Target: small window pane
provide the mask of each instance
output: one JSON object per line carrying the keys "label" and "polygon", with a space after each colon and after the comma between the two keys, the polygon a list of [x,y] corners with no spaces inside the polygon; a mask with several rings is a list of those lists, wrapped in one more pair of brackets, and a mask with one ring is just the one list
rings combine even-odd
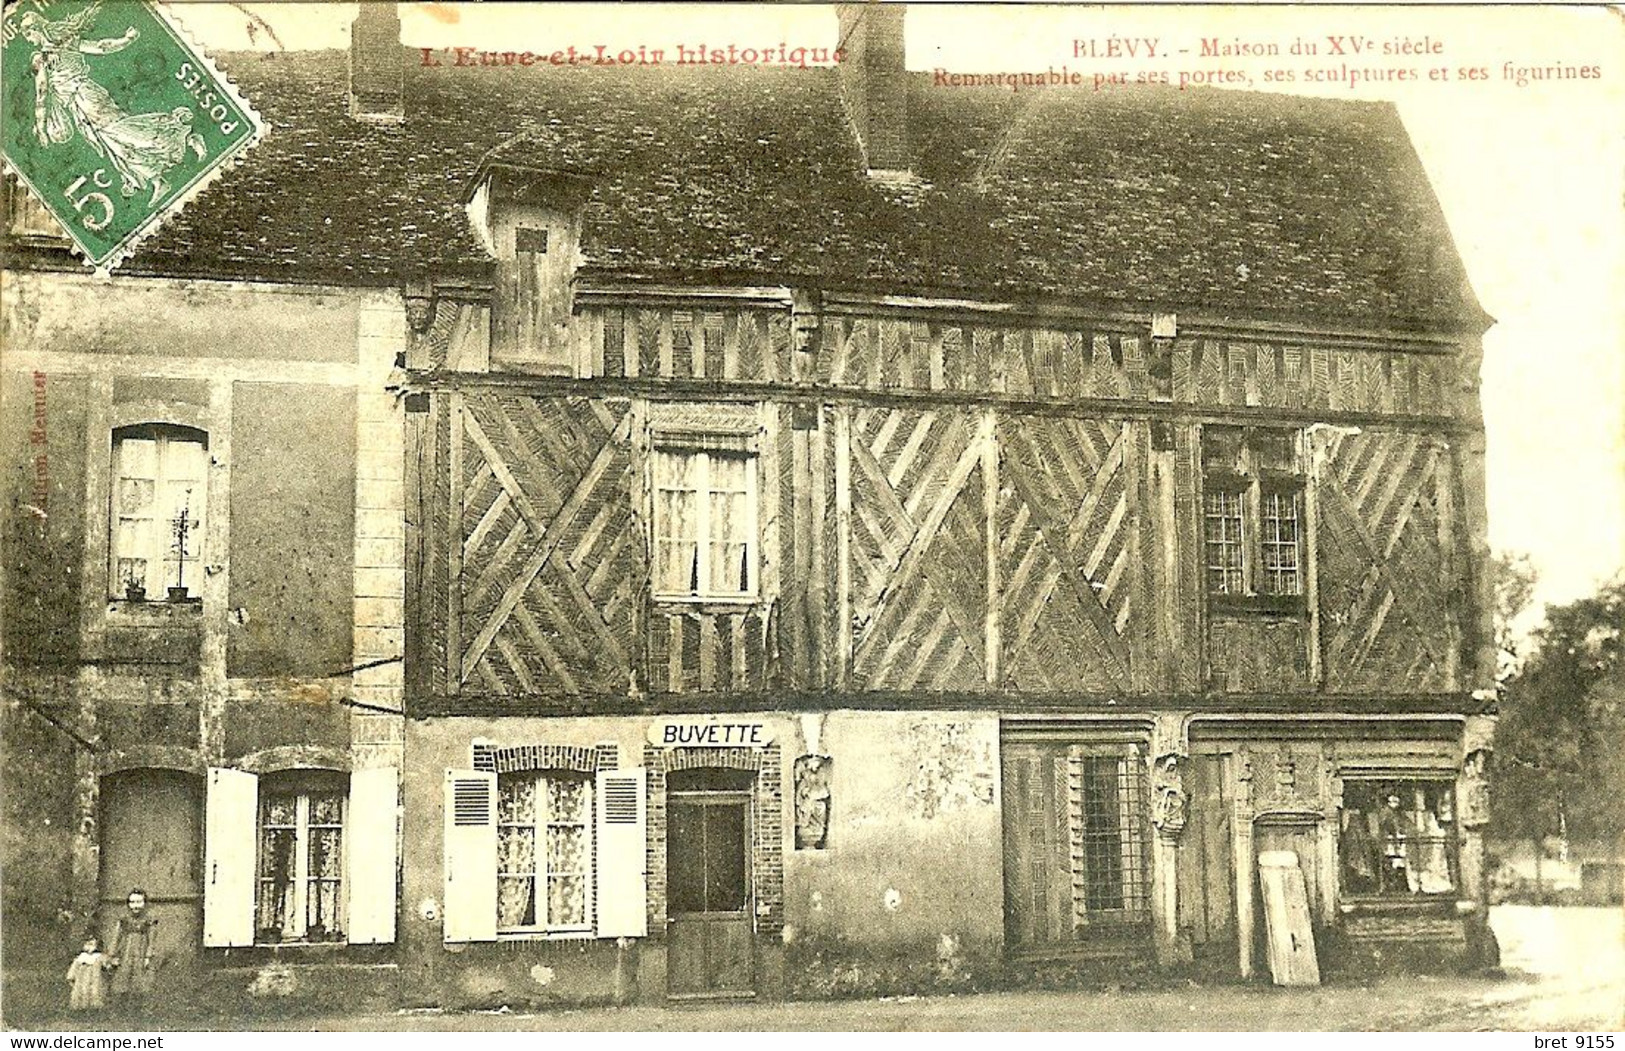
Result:
{"label": "small window pane", "polygon": [[515,776],[499,777],[499,824],[533,823],[535,818],[535,781],[529,777]]}
{"label": "small window pane", "polygon": [[157,474],[157,442],[150,439],[136,439],[130,438],[122,440],[119,444],[119,469],[122,477],[156,478]]}
{"label": "small window pane", "polygon": [[1240,491],[1210,490],[1205,494],[1204,520],[1208,590],[1216,594],[1242,594],[1245,590],[1244,576],[1245,556],[1242,509],[1245,495]]}
{"label": "small window pane", "polygon": [[119,481],[117,503],[118,513],[122,515],[150,515],[154,512],[155,484],[151,479],[139,478],[124,478]]}
{"label": "small window pane", "polygon": [[206,462],[206,449],[200,442],[178,439],[170,439],[166,442],[164,472],[167,478],[200,485],[205,478]]}
{"label": "small window pane", "polygon": [[552,778],[547,781],[549,801],[549,813],[552,820],[559,821],[579,821],[584,819],[588,797],[586,784],[584,780],[562,778]]}
{"label": "small window pane", "polygon": [[549,925],[555,927],[581,927],[587,924],[586,895],[586,877],[575,875],[549,877],[548,884],[548,905]]}

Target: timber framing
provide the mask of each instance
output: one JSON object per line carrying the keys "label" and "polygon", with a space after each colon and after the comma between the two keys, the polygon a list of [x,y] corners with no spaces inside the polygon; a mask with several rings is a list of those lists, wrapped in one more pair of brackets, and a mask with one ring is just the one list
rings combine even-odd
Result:
{"label": "timber framing", "polygon": [[1442,414],[1409,414],[1305,409],[1301,410],[1104,399],[1036,399],[1006,394],[974,392],[878,390],[855,386],[737,381],[723,385],[701,380],[669,380],[643,377],[578,379],[507,372],[472,373],[428,372],[414,375],[401,384],[402,394],[481,390],[520,394],[603,398],[640,397],[666,401],[754,402],[821,402],[852,407],[927,405],[962,407],[992,407],[1025,415],[1065,417],[1106,417],[1175,422],[1257,423],[1308,427],[1317,423],[1341,426],[1390,426],[1456,434],[1482,433],[1482,424]]}
{"label": "timber framing", "polygon": [[[1258,718],[1269,722],[1311,720],[1318,723],[1359,720],[1361,733],[1380,733],[1389,721],[1401,724],[1398,736],[1411,735],[1406,719],[1445,720],[1458,727],[1463,718],[1477,713],[1482,705],[1466,693],[1330,695],[1278,694],[1147,694],[1070,693],[1043,695],[975,692],[861,691],[768,691],[753,693],[678,693],[567,695],[432,694],[413,699],[407,715],[414,719],[449,717],[618,715],[647,716],[708,713],[723,714],[793,711],[994,711],[1004,718],[1048,718],[1149,719],[1154,712],[1180,710],[1207,717]],[[1236,722],[1236,732],[1256,732],[1257,728]]]}

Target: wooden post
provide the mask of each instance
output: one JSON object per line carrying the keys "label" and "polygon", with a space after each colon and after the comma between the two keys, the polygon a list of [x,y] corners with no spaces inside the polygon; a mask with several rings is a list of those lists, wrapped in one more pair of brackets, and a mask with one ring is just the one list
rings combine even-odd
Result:
{"label": "wooden post", "polygon": [[998,447],[996,433],[996,416],[992,408],[984,411],[980,429],[981,463],[983,486],[984,537],[986,568],[984,663],[987,684],[996,688],[1000,681],[1002,583],[999,571],[1000,538],[997,526],[997,508],[999,493]]}
{"label": "wooden post", "polygon": [[461,584],[463,541],[463,394],[455,390],[449,397],[448,486],[447,528],[445,538],[448,564],[447,583],[446,694],[459,694],[463,677],[463,641],[461,627]]}
{"label": "wooden post", "polygon": [[851,411],[849,407],[839,406],[834,409],[835,446],[836,558],[836,595],[835,638],[833,642],[834,666],[833,686],[840,691],[847,688],[851,669],[853,649],[851,558],[850,549],[852,512],[851,499]]}
{"label": "wooden post", "polygon": [[1253,974],[1253,948],[1255,913],[1253,890],[1255,866],[1253,838],[1253,810],[1250,761],[1245,751],[1232,754],[1230,775],[1234,782],[1232,828],[1236,918],[1238,945],[1238,967],[1241,978],[1251,978]]}

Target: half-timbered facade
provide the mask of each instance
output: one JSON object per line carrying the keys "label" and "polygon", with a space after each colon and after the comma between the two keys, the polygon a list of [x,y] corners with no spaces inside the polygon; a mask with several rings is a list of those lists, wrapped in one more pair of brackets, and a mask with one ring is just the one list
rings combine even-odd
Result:
{"label": "half-timbered facade", "polygon": [[[1016,975],[1198,965],[1215,974],[1299,980],[1288,933],[1308,932],[1321,968],[1481,957],[1486,948],[1479,866],[1490,726],[1473,694],[1489,683],[1478,340],[1486,326],[1425,175],[1392,106],[1215,91],[993,92],[945,88],[903,71],[901,7],[842,10],[840,68],[447,69],[395,48],[386,9],[364,4],[355,51],[222,60],[275,128],[239,172],[244,194],[202,199],[147,265],[177,271],[223,258],[254,287],[318,277],[398,309],[399,372],[331,367],[399,414],[403,549],[401,849],[394,962],[407,1001],[469,1004],[967,988]],[[333,824],[319,786],[294,790],[266,834],[306,843]],[[394,69],[401,80],[346,93],[348,70]],[[374,208],[328,198],[352,174]],[[173,249],[208,230],[226,249]]]}
{"label": "half-timbered facade", "polygon": [[[415,291],[409,378],[408,820],[406,900],[437,901],[445,916],[407,918],[409,936],[446,946],[434,967],[537,996],[627,993],[676,996],[955,986],[1014,969],[1181,965],[1285,978],[1267,938],[1272,924],[1302,922],[1328,966],[1418,954],[1462,958],[1482,948],[1477,862],[1488,727],[1471,696],[1484,683],[1482,443],[1475,388],[1481,314],[1392,108],[1212,93],[1002,98],[930,90],[900,73],[901,10],[842,14],[850,60],[825,79],[662,70],[635,83],[592,79],[587,104],[549,95],[549,126],[494,145],[463,188],[475,236],[492,255],[484,275],[426,273]],[[529,787],[553,776],[593,789],[600,837],[625,819],[642,856],[607,851],[590,837],[555,830],[558,797]],[[1294,917],[1272,916],[1255,858],[1288,853],[1302,888]],[[770,105],[731,94],[757,76],[777,89]],[[529,985],[538,959],[554,986]]]}

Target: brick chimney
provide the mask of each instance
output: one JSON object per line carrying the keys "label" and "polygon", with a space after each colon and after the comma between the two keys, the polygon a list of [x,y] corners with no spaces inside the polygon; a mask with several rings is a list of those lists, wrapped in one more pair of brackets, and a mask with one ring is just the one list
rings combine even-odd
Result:
{"label": "brick chimney", "polygon": [[352,27],[350,54],[350,109],[353,117],[373,122],[398,123],[404,120],[403,89],[403,54],[401,44],[401,25],[396,3],[362,2]]}
{"label": "brick chimney", "polygon": [[904,3],[865,2],[837,5],[840,45],[846,53],[838,72],[843,101],[855,129],[865,163],[871,173],[905,172],[911,165],[908,131],[907,82],[904,61]]}

